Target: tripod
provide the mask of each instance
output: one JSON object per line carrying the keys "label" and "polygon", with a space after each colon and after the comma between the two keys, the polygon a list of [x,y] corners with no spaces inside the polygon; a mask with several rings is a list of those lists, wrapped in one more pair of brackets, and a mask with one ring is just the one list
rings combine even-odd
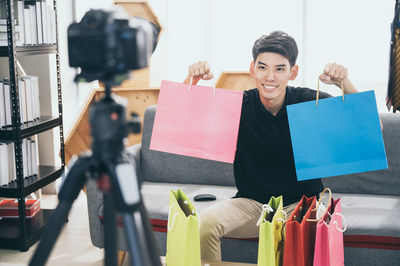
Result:
{"label": "tripod", "polygon": [[90,119],[91,133],[93,137],[92,148],[92,153],[81,155],[73,164],[59,192],[59,203],[51,218],[51,223],[47,224],[44,234],[31,260],[29,265],[44,265],[46,262],[73,204],[88,178],[96,178],[99,189],[103,192],[104,210],[104,233],[105,265],[117,265],[116,234],[116,211],[120,213],[123,219],[125,235],[131,256],[131,265],[149,265],[161,266],[156,244],[154,239],[140,192],[139,183],[137,179],[134,163],[124,151],[123,139],[127,136],[129,131],[140,133],[140,121],[128,123],[125,119],[125,110],[123,106],[115,102],[111,97],[111,82],[105,82],[105,97],[91,106],[90,113]]}

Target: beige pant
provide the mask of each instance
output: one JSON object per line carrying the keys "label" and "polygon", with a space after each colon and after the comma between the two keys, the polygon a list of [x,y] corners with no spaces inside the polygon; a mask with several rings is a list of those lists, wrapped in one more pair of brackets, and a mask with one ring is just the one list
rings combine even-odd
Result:
{"label": "beige pant", "polygon": [[[200,213],[200,234],[201,254],[202,260],[213,261],[221,261],[221,254],[220,239],[225,236],[227,237],[244,238],[257,238],[259,235],[259,227],[257,226],[257,222],[260,217],[262,210],[262,204],[254,200],[246,198],[234,198],[219,202],[209,207]],[[293,211],[297,204],[296,202],[283,208],[289,217]]]}

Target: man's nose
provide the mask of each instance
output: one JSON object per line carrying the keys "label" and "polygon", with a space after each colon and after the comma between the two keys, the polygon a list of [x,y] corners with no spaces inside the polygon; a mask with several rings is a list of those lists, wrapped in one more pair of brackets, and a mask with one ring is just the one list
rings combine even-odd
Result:
{"label": "man's nose", "polygon": [[270,69],[266,71],[265,79],[268,80],[274,80],[275,78],[275,74],[273,70],[271,69]]}

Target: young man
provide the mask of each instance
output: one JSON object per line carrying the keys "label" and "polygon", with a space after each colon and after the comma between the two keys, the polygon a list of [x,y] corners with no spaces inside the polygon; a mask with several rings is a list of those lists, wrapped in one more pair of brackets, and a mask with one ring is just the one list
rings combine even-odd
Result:
{"label": "young man", "polygon": [[[258,87],[244,92],[241,118],[234,167],[235,180],[238,191],[234,198],[214,204],[201,213],[200,237],[202,258],[209,261],[221,261],[220,238],[225,236],[241,238],[249,238],[258,237],[259,229],[256,225],[262,210],[262,204],[266,204],[272,196],[283,196],[284,209],[289,216],[303,195],[312,196],[318,195],[324,188],[320,179],[297,182],[286,109],[286,105],[309,101],[316,99],[316,91],[312,89],[287,86],[288,82],[296,78],[299,68],[296,62],[298,51],[296,41],[284,32],[276,31],[257,39],[253,47],[253,60],[250,66],[250,73]],[[357,92],[348,78],[346,68],[337,64],[327,64],[319,79],[326,84],[334,84],[340,88],[342,81],[345,94]],[[201,61],[190,66],[188,77],[184,82],[189,83],[192,76],[194,85],[201,79],[208,80],[213,77],[208,63]],[[320,98],[331,97],[326,93],[320,92]]]}

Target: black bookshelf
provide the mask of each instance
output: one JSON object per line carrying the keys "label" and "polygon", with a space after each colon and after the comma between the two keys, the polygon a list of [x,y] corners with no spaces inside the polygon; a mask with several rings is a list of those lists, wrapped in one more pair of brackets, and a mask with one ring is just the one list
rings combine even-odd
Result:
{"label": "black bookshelf", "polygon": [[41,209],[34,217],[30,218],[26,218],[24,226],[26,227],[26,240],[21,245],[20,235],[19,237],[20,232],[19,227],[20,229],[19,218],[4,218],[0,220],[0,248],[14,249],[18,249],[24,251],[28,250],[30,246],[39,240],[42,232],[46,225],[50,220],[53,210],[45,209]]}
{"label": "black bookshelf", "polygon": [[[0,57],[7,57],[9,64],[9,79],[11,103],[11,114],[12,126],[0,128],[0,142],[13,142],[14,146],[16,174],[16,181],[0,187],[0,197],[15,198],[18,200],[18,218],[11,219],[7,218],[0,219],[0,248],[17,249],[25,251],[39,239],[42,231],[49,219],[51,210],[42,210],[32,218],[26,218],[26,212],[25,197],[59,178],[64,170],[65,164],[64,142],[63,129],[60,63],[58,40],[57,13],[57,0],[50,0],[53,1],[56,20],[55,30],[55,40],[56,44],[49,44],[16,46],[15,38],[14,13],[14,4],[13,0],[5,0],[8,46],[4,46],[0,47]],[[21,121],[19,101],[19,95],[17,65],[17,57],[26,56],[46,55],[47,54],[55,54],[56,62],[58,106],[58,115],[54,116],[42,116],[38,119],[32,122],[25,123],[21,125]],[[22,143],[23,139],[52,129],[58,127],[59,131],[61,166],[39,166],[37,174],[24,179],[24,169],[22,151]]]}
{"label": "black bookshelf", "polygon": [[[45,44],[41,45],[33,45],[19,46],[15,47],[15,51],[16,51],[18,56],[36,55],[55,54],[56,54],[58,48],[56,44],[51,45]],[[8,46],[0,46],[0,57],[4,57],[8,56],[9,52],[8,51]]]}
{"label": "black bookshelf", "polygon": [[[24,178],[24,187],[22,197],[25,197],[39,189],[49,184],[54,181],[61,176],[64,167],[44,166],[39,166],[38,175],[34,175],[26,178]],[[20,196],[20,191],[19,193],[17,182],[13,182],[5,186],[0,186],[0,194],[2,197],[17,198]]]}
{"label": "black bookshelf", "polygon": [[[26,138],[40,133],[51,129],[61,125],[63,123],[62,122],[59,117],[45,116],[41,116],[40,119],[30,122],[21,125],[20,130],[21,134],[21,138]],[[0,129],[0,141],[6,141],[13,140],[14,138],[14,131],[12,127],[11,126],[9,127]]]}

